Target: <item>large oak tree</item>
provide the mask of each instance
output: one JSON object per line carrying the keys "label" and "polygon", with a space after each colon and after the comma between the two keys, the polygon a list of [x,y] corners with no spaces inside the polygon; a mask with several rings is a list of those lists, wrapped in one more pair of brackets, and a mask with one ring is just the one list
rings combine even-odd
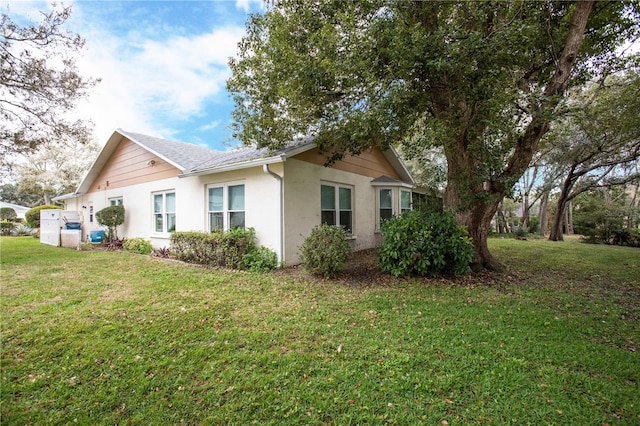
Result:
{"label": "large oak tree", "polygon": [[500,201],[526,169],[556,114],[567,88],[610,66],[616,47],[638,32],[638,5],[634,2],[561,2],[517,1],[436,2],[399,0],[333,1],[274,0],[265,13],[251,16],[237,57],[229,62],[233,73],[227,85],[235,100],[235,136],[246,142],[276,148],[301,135],[314,135],[321,150],[326,154],[328,164],[347,153],[357,154],[375,144],[382,148],[421,136],[424,144],[442,145],[447,159],[447,186],[445,192],[445,207],[455,212],[460,223],[467,227],[475,247],[474,268],[500,269],[487,248],[488,227]]}

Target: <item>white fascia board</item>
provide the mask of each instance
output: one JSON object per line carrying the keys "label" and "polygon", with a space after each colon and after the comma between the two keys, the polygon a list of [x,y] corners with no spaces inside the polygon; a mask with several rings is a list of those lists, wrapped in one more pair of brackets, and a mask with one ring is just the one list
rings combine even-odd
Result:
{"label": "white fascia board", "polygon": [[64,195],[57,196],[52,198],[52,201],[60,201],[77,197],[79,195],[81,195],[77,192],[73,192],[75,193],[62,194]]}
{"label": "white fascia board", "polygon": [[117,129],[119,133],[131,141],[145,150],[151,153],[168,163],[181,171],[184,171],[184,167],[168,158],[151,149],[143,143],[137,141],[133,136],[129,135],[121,129]]}
{"label": "white fascia board", "polygon": [[412,189],[416,188],[416,185],[398,181],[399,182],[371,182],[371,186],[378,187],[402,187]]}
{"label": "white fascia board", "polygon": [[84,192],[87,193],[89,183],[93,183],[93,180],[97,178],[100,172],[117,147],[123,136],[123,134],[120,129],[116,129],[112,134],[103,147],[87,171],[77,188],[75,194],[78,195]]}
{"label": "white fascia board", "polygon": [[214,167],[209,168],[192,172],[184,173],[178,176],[180,178],[203,175],[213,174],[249,168],[261,166],[269,164],[284,162],[287,158],[283,155],[261,158],[253,160]]}
{"label": "white fascia board", "polygon": [[388,150],[383,152],[383,153],[387,159],[402,178],[407,180],[414,186],[416,185],[416,181],[411,174],[402,161],[397,151],[391,145]]}
{"label": "white fascia board", "polygon": [[286,151],[283,155],[287,158],[289,158],[317,147],[316,143],[315,142],[311,142],[304,145]]}

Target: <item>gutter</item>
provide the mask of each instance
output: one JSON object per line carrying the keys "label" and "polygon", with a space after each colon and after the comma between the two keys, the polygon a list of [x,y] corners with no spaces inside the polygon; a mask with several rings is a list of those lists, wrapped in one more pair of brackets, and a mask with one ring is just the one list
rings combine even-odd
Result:
{"label": "gutter", "polygon": [[269,157],[256,159],[238,163],[234,163],[225,165],[198,170],[185,172],[178,176],[181,178],[193,176],[204,175],[236,170],[260,166],[267,166],[274,163],[285,162],[286,157],[283,155]]}
{"label": "gutter", "polygon": [[263,172],[272,176],[278,181],[279,185],[279,202],[280,206],[278,226],[278,252],[277,254],[278,262],[281,266],[284,260],[284,241],[283,237],[284,221],[283,189],[283,178],[279,175],[270,170],[268,164],[263,164]]}

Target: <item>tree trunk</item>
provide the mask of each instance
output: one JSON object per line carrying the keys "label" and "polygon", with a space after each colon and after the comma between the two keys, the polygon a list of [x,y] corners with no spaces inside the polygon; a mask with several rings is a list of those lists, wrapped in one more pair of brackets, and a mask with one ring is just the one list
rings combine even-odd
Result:
{"label": "tree trunk", "polygon": [[510,232],[506,218],[502,209],[502,203],[500,203],[497,208],[497,213],[498,233],[502,234]]}
{"label": "tree trunk", "polygon": [[545,236],[548,232],[548,220],[547,213],[549,197],[549,192],[545,191],[542,196],[540,201],[539,214],[539,222],[540,220],[539,228],[540,226],[539,232],[541,236]]}
{"label": "tree trunk", "polygon": [[569,172],[564,182],[559,196],[555,213],[552,221],[549,239],[551,241],[563,241],[563,223],[567,206],[570,200],[569,195],[574,182],[574,167]]}
{"label": "tree trunk", "polygon": [[[523,132],[513,143],[513,151],[504,169],[499,175],[492,178],[479,176],[477,172],[484,161],[474,150],[473,140],[468,139],[472,133],[478,135],[478,129],[471,133],[462,125],[462,132],[444,145],[448,168],[447,173],[448,181],[444,198],[444,208],[455,213],[460,224],[466,227],[473,243],[474,253],[472,268],[476,271],[486,269],[500,271],[505,267],[495,260],[488,249],[487,241],[490,222],[506,193],[527,169],[538,147],[539,142],[549,129],[550,122],[549,115],[557,106],[566,90],[573,66],[582,42],[587,22],[594,5],[594,1],[578,1],[576,5],[562,52],[557,59],[555,72],[546,84],[541,102]],[[440,106],[435,113],[444,112],[450,107],[451,94],[445,89],[434,93],[434,104]],[[467,123],[472,124],[476,106],[466,104],[463,99],[459,104],[460,119]]]}
{"label": "tree trunk", "polygon": [[566,204],[565,213],[565,224],[564,228],[567,235],[573,235],[574,233],[573,221],[572,206],[572,202],[573,201],[569,200]]}

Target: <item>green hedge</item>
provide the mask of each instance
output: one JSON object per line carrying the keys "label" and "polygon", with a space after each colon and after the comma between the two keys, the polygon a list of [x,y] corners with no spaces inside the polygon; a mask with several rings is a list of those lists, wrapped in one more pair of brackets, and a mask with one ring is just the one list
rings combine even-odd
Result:
{"label": "green hedge", "polygon": [[171,251],[177,259],[191,263],[236,269],[244,269],[244,255],[256,249],[254,228],[245,229],[237,228],[226,232],[216,231],[212,233],[194,232],[175,232],[171,234]]}
{"label": "green hedge", "polygon": [[62,209],[62,207],[55,205],[40,205],[42,206],[37,206],[29,210],[25,214],[25,218],[28,225],[32,228],[40,228],[40,211],[44,209]]}

